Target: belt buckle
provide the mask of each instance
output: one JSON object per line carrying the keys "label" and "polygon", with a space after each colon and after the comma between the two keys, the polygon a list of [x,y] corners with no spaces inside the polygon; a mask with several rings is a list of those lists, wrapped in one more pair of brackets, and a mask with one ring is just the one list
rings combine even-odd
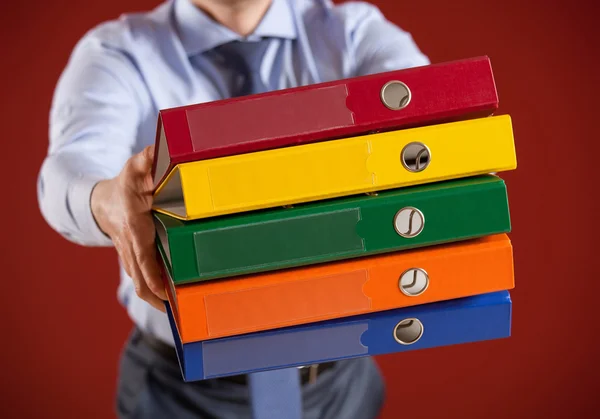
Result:
{"label": "belt buckle", "polygon": [[309,378],[308,382],[309,384],[313,384],[316,382],[318,374],[318,370],[319,364],[313,364],[308,367],[309,369]]}
{"label": "belt buckle", "polygon": [[300,371],[307,369],[308,369],[308,384],[313,384],[316,382],[318,375],[319,364],[313,364],[311,365],[300,366],[296,368]]}

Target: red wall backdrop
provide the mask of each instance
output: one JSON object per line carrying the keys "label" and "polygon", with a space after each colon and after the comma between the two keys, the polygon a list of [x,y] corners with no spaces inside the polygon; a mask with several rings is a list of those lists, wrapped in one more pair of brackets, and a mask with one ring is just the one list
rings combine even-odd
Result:
{"label": "red wall backdrop", "polygon": [[[507,340],[412,352],[378,358],[388,381],[388,398],[383,418],[508,418],[592,417],[592,410],[598,410],[598,317],[599,266],[594,257],[598,249],[597,161],[600,154],[596,103],[599,96],[599,43],[598,6],[594,0],[412,1],[393,0],[376,2],[390,19],[410,31],[434,63],[484,54],[491,56],[501,100],[501,112],[513,116],[519,164],[518,170],[504,175],[508,185],[513,222],[517,289],[513,292],[514,310],[513,336]],[[0,11],[3,54],[0,66],[2,77],[0,174],[2,178],[1,219],[4,302],[2,306],[0,418],[112,418],[117,359],[131,323],[116,302],[117,264],[112,249],[89,249],[70,244],[51,231],[39,214],[36,198],[36,176],[47,147],[47,117],[53,87],[75,42],[92,26],[125,11],[144,10],[157,4],[157,0],[51,1],[32,0],[16,2],[2,1]]]}

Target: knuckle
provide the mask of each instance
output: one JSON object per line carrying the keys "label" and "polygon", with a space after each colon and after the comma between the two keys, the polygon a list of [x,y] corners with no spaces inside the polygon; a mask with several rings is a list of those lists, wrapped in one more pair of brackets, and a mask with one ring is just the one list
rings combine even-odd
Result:
{"label": "knuckle", "polygon": [[149,289],[155,294],[156,294],[162,291],[161,286],[157,283],[153,281],[150,281],[148,284]]}
{"label": "knuckle", "polygon": [[148,261],[149,259],[147,253],[142,250],[143,249],[137,248],[134,251],[134,255],[137,261],[138,261],[138,265],[142,268],[144,268],[148,265]]}
{"label": "knuckle", "polygon": [[135,217],[131,214],[129,212],[125,212],[121,225],[121,231],[124,236],[128,238],[128,242],[129,240],[131,243],[133,236],[134,238],[135,226]]}
{"label": "knuckle", "polygon": [[130,263],[132,254],[130,250],[131,248],[131,241],[126,233],[121,229],[120,233],[116,235],[113,239],[113,243],[118,253],[121,257],[123,259]]}
{"label": "knuckle", "polygon": [[131,172],[132,170],[131,165],[128,161],[124,167],[122,171],[117,178],[117,182],[116,183],[118,192],[121,193],[126,190],[127,187],[130,182]]}
{"label": "knuckle", "polygon": [[146,299],[148,295],[147,288],[142,286],[142,284],[138,281],[136,281],[135,284],[134,288],[135,288],[136,295],[142,299]]}
{"label": "knuckle", "polygon": [[135,166],[137,155],[135,154],[130,157],[129,157],[125,163],[121,172],[123,174],[127,174],[132,171],[135,167]]}
{"label": "knuckle", "polygon": [[125,256],[123,255],[124,245],[123,240],[121,236],[122,235],[115,235],[112,239],[114,245],[117,252],[120,256]]}
{"label": "knuckle", "polygon": [[155,266],[154,261],[155,261],[154,257],[155,255],[151,246],[143,246],[138,243],[134,247],[134,254],[139,265],[150,270],[150,271],[154,271]]}

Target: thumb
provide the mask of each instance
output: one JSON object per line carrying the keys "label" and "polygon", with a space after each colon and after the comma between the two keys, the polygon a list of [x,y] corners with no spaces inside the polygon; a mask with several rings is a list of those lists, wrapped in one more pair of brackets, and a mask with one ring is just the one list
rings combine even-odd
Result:
{"label": "thumb", "polygon": [[154,145],[146,147],[139,153],[133,156],[131,162],[133,169],[137,172],[144,175],[150,173],[152,167],[154,156]]}

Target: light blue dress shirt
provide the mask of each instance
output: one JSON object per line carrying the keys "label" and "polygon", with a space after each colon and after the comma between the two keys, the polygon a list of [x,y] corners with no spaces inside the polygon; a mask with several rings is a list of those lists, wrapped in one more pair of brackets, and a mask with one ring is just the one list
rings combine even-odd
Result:
{"label": "light blue dress shirt", "polygon": [[[130,156],[154,142],[157,116],[160,109],[227,98],[235,80],[232,72],[225,68],[212,49],[232,40],[244,40],[239,35],[212,20],[187,0],[170,0],[147,13],[123,15],[117,20],[104,23],[88,32],[76,46],[57,85],[51,108],[48,155],[41,168],[38,185],[38,198],[42,214],[52,228],[71,241],[88,246],[111,246],[111,242],[98,228],[90,209],[90,192],[97,181],[116,176]],[[261,78],[270,90],[274,90],[429,64],[428,58],[420,51],[409,34],[388,21],[375,6],[362,2],[353,2],[337,5],[328,0],[274,0],[256,30],[246,39],[267,38],[269,43],[260,70]],[[142,329],[172,345],[172,337],[166,315],[147,304],[136,295],[132,281],[121,267],[118,297],[135,323]]]}

